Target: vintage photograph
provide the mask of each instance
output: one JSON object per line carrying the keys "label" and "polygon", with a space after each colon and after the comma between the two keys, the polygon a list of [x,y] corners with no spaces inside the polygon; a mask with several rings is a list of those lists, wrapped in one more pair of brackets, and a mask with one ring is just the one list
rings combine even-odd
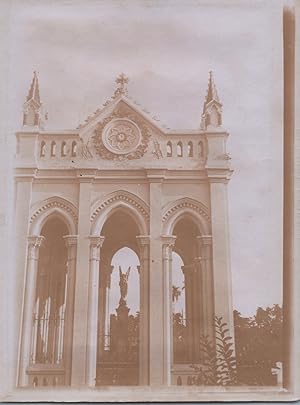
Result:
{"label": "vintage photograph", "polygon": [[283,379],[286,347],[283,304],[284,116],[283,1],[178,1],[174,0],[116,1],[12,1],[9,18],[9,73],[11,136],[8,142],[8,173],[11,177],[9,215],[11,225],[10,274],[10,309],[6,316],[11,330],[7,352],[7,381],[11,395],[4,400],[136,400],[201,400],[208,393],[220,393],[226,401],[238,393],[251,400],[265,394],[277,399],[287,391]]}

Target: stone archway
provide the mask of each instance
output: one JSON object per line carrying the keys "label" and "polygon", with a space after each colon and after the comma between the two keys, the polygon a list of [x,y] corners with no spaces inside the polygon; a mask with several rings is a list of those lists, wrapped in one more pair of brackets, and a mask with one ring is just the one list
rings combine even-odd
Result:
{"label": "stone archway", "polygon": [[[97,348],[97,362],[96,385],[139,385],[139,316],[130,305],[128,294],[134,271],[138,272],[140,268],[140,255],[138,243],[139,229],[132,217],[122,206],[111,213],[105,222],[101,231],[101,235],[104,239],[101,249],[99,287],[98,331]],[[122,250],[127,247],[127,253],[134,252],[139,264],[122,254],[117,264],[117,269],[114,257]],[[113,293],[116,297],[113,301],[117,307],[111,308],[110,302]],[[133,304],[139,311],[140,307],[139,298]],[[138,324],[133,329],[133,324]]]}

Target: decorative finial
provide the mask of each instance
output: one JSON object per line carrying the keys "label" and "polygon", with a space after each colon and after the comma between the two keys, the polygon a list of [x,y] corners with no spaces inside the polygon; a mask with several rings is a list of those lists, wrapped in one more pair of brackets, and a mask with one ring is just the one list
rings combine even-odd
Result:
{"label": "decorative finial", "polygon": [[33,73],[33,77],[27,97],[23,107],[23,126],[39,127],[41,128],[43,124],[42,115],[42,104],[40,98],[39,90],[39,86],[37,73],[35,70]]}
{"label": "decorative finial", "polygon": [[208,88],[206,97],[205,102],[206,106],[209,102],[214,101],[220,103],[219,97],[218,96],[216,86],[214,82],[213,72],[211,69],[209,72],[209,77]]}
{"label": "decorative finial", "polygon": [[126,95],[128,94],[127,85],[129,81],[129,78],[123,73],[121,73],[116,79],[117,86],[118,86],[114,93],[115,98],[116,97],[120,95]]}
{"label": "decorative finial", "polygon": [[215,83],[214,82],[213,72],[210,69],[209,74],[208,87],[206,96],[203,107],[203,111],[201,121],[201,125],[200,125],[202,129],[207,129],[209,126],[214,127],[218,127],[222,125],[222,104],[219,99]]}
{"label": "decorative finial", "polygon": [[27,98],[27,101],[34,100],[37,104],[41,104],[40,99],[39,90],[39,86],[37,73],[35,70],[33,73],[33,79],[30,88]]}

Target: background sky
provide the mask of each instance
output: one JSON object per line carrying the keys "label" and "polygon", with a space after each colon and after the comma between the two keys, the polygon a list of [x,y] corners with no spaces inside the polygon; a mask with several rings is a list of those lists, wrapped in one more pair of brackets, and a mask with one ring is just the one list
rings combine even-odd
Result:
{"label": "background sky", "polygon": [[234,307],[246,315],[254,314],[256,308],[282,302],[282,56],[281,1],[172,1],[61,1],[41,2],[29,0],[25,2],[12,2],[10,44],[10,109],[15,130],[21,128],[22,106],[30,85],[33,69],[39,74],[41,98],[49,115],[48,128],[74,128],[113,94],[115,77],[122,71],[130,77],[129,94],[171,129],[195,128],[199,126],[203,103],[207,89],[208,71],[213,69],[220,99],[223,103],[223,125],[230,133],[228,148],[235,172],[229,184],[229,213]]}

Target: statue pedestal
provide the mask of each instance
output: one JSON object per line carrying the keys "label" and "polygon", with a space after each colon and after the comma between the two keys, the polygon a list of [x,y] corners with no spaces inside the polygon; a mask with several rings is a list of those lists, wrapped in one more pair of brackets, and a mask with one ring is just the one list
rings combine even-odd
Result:
{"label": "statue pedestal", "polygon": [[128,308],[125,300],[120,299],[119,305],[117,309],[116,308],[117,316],[115,323],[114,333],[115,341],[115,356],[118,361],[126,361],[128,356],[129,341],[128,340],[128,330],[129,308]]}

